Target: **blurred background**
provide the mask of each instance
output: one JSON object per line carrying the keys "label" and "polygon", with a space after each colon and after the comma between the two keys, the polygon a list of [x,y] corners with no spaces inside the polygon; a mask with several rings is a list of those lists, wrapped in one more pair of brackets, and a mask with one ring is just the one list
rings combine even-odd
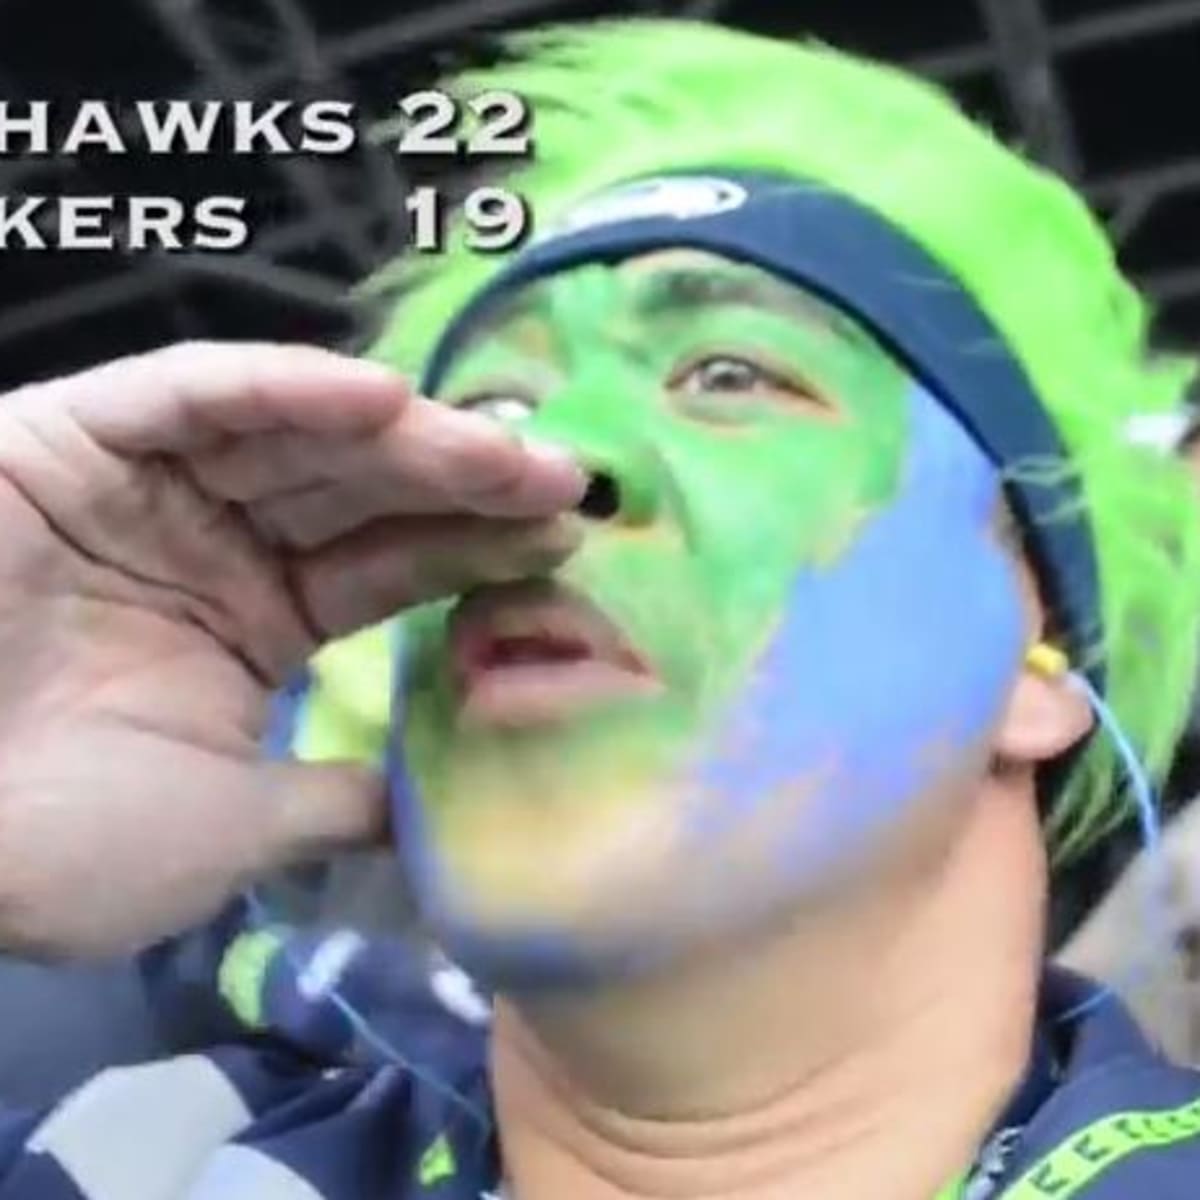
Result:
{"label": "blurred background", "polygon": [[[164,0],[0,0],[0,97],[72,102],[85,98],[351,99],[367,113],[387,113],[397,97],[431,82],[442,66],[489,32],[545,21],[634,13],[686,16],[790,36],[809,35],[910,66],[952,88],[972,113],[1083,188],[1110,225],[1129,270],[1160,301],[1162,337],[1200,345],[1200,123],[1195,118],[1200,69],[1200,0],[699,0],[649,0],[608,4],[575,0]],[[185,336],[285,337],[337,342],[354,335],[361,317],[346,298],[346,287],[394,253],[409,163],[382,148],[339,158],[88,156],[78,159],[0,159],[0,194],[249,194],[257,235],[249,251],[234,255],[9,252],[0,263],[0,386]]]}
{"label": "blurred background", "polygon": [[[83,99],[345,99],[367,114],[388,115],[398,97],[427,85],[458,60],[487,53],[491,34],[540,22],[635,14],[683,16],[788,36],[811,36],[905,65],[949,87],[973,115],[1082,188],[1109,227],[1127,270],[1155,300],[1162,344],[1200,348],[1200,0],[669,0],[611,3],[538,0],[0,0],[0,99],[49,99],[67,107]],[[404,193],[415,177],[433,181],[447,165],[398,160],[390,150],[365,144],[345,157],[159,157],[136,151],[126,156],[0,158],[0,195],[246,195],[256,236],[239,254],[8,251],[0,255],[0,389],[185,337],[285,338],[345,346],[361,338],[368,317],[349,296],[349,287],[392,257],[400,247]],[[107,972],[44,973],[0,963],[0,1084],[9,1099],[36,1098],[110,1060],[153,1052],[129,978]],[[1136,831],[1129,829],[1069,874],[1054,921],[1060,937],[1092,907],[1137,848]],[[1200,756],[1192,739],[1184,745],[1166,804],[1174,811],[1200,789]]]}

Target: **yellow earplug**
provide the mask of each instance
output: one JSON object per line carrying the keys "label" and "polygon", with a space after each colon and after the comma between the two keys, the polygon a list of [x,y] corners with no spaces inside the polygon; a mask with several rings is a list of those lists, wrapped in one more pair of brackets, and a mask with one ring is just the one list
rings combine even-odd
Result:
{"label": "yellow earplug", "polygon": [[1026,665],[1036,673],[1048,678],[1054,678],[1066,674],[1069,668],[1069,660],[1061,650],[1045,642],[1038,642],[1029,648],[1026,657]]}

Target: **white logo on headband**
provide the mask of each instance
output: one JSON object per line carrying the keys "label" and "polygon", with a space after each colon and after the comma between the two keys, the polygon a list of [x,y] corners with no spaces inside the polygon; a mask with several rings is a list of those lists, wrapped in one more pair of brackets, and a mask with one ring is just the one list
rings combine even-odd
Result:
{"label": "white logo on headband", "polygon": [[633,220],[666,217],[683,220],[709,216],[736,209],[748,199],[747,189],[736,183],[714,177],[681,177],[658,178],[627,184],[584,201],[551,224],[536,240],[541,240],[578,232],[598,226]]}
{"label": "white logo on headband", "polygon": [[1180,447],[1192,427],[1192,416],[1186,411],[1182,409],[1172,412],[1138,414],[1127,419],[1125,426],[1125,434],[1127,442],[1162,452],[1170,453]]}

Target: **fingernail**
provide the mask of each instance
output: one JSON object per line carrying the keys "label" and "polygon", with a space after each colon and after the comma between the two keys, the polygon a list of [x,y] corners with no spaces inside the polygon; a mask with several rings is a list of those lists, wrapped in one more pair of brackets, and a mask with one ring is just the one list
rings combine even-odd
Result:
{"label": "fingernail", "polygon": [[581,488],[586,486],[586,473],[573,452],[555,442],[532,438],[526,435],[521,435],[520,440],[525,453],[539,464],[555,470],[568,471],[577,477]]}

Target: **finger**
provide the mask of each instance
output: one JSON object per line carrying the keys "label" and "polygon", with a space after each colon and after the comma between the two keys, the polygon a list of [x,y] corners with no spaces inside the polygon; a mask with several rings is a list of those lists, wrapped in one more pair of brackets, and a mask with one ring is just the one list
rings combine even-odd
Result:
{"label": "finger", "polygon": [[482,583],[498,583],[541,575],[553,570],[577,548],[582,533],[576,521],[507,522],[474,518],[435,518],[383,521],[297,559],[291,574],[298,605],[319,637],[336,637],[387,618],[403,608],[462,591]]}
{"label": "finger", "polygon": [[372,766],[336,763],[312,764],[290,762],[265,763],[258,769],[263,818],[255,821],[257,837],[251,849],[251,872],[260,877],[281,868],[327,859],[334,854],[380,846],[387,843],[389,828],[386,791],[382,777]]}
{"label": "finger", "polygon": [[320,437],[288,431],[274,431],[228,440],[219,446],[186,459],[187,470],[197,485],[212,496],[231,502],[251,503],[327,486],[332,462],[340,459],[344,451],[344,440],[328,436]]}
{"label": "finger", "polygon": [[[319,498],[322,504],[353,498],[362,511],[376,515],[447,512],[456,507],[441,489],[432,490],[427,478],[396,477],[385,488],[364,478],[363,461],[381,457],[376,449],[337,439],[322,439],[308,435],[285,433],[252,436],[185,460],[192,479],[203,491],[218,499],[250,505],[262,513],[273,512],[277,501],[285,508],[295,497]],[[422,457],[417,447],[407,447],[397,470],[417,474],[411,462]],[[423,467],[420,473],[427,477],[430,471]]]}
{"label": "finger", "polygon": [[332,541],[377,520],[405,515],[422,516],[452,516],[444,512],[425,512],[431,499],[418,488],[367,491],[349,484],[326,484],[302,489],[250,504],[245,509],[248,520],[263,539],[278,546],[306,551]]}
{"label": "finger", "polygon": [[365,494],[335,485],[317,485],[310,488],[257,502],[246,507],[247,519],[262,539],[274,545],[295,550],[308,551],[393,513],[393,506],[382,496]]}
{"label": "finger", "polygon": [[365,437],[337,438],[287,431],[248,437],[193,458],[189,466],[199,485],[222,500],[254,502],[304,491],[319,483],[336,484],[373,501],[367,510],[377,514],[470,512],[503,517],[545,516],[571,508],[581,499],[587,484],[579,467],[563,450],[522,440],[495,420],[415,397],[395,421]]}
{"label": "finger", "polygon": [[572,456],[562,448],[518,436],[511,428],[478,413],[461,411],[418,397],[401,418],[375,436],[346,446],[327,477],[376,496],[393,506],[393,511],[413,511],[413,489],[418,486],[424,503],[416,511],[473,513],[482,516],[513,518],[547,517],[574,508],[584,496],[587,484],[585,473]]}
{"label": "finger", "polygon": [[119,360],[76,375],[21,389],[8,399],[35,412],[49,405],[63,406],[94,439],[115,453],[136,455],[185,453],[211,447],[234,435],[261,433],[270,430],[294,429],[328,437],[361,435],[384,426],[402,412],[412,393],[400,375],[376,363],[350,358],[311,346],[262,343],[195,343],[184,343],[139,356]]}

